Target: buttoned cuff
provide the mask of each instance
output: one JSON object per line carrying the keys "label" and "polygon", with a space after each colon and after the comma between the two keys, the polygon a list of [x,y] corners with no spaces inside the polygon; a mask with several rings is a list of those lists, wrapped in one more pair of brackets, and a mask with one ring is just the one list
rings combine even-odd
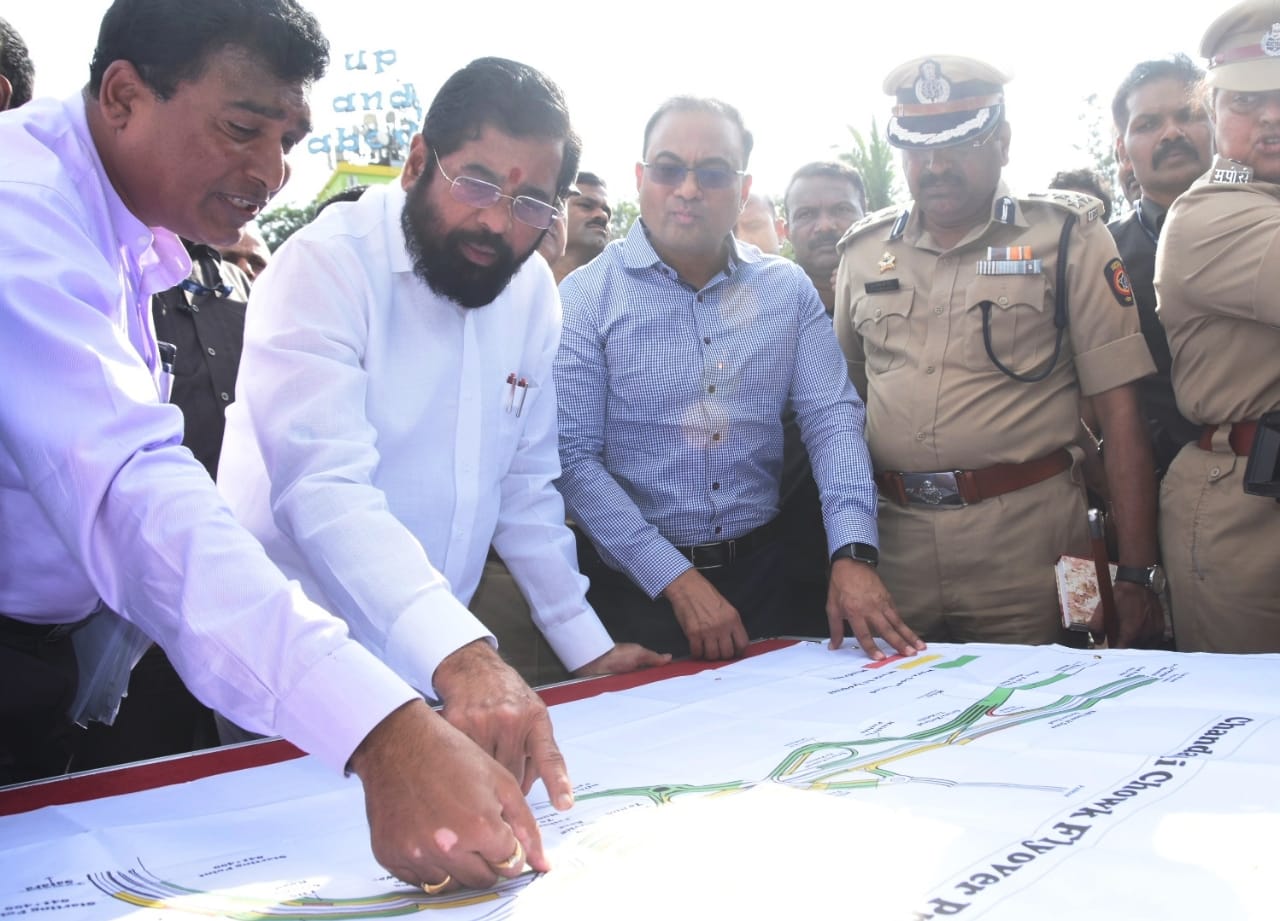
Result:
{"label": "buttoned cuff", "polygon": [[567,670],[574,671],[610,651],[614,642],[594,611],[588,608],[567,620],[546,628],[538,625],[548,643]]}
{"label": "buttoned cuff", "polygon": [[1113,341],[1099,348],[1075,356],[1076,368],[1083,396],[1092,396],[1135,381],[1155,373],[1155,367],[1144,336],[1138,332]]}
{"label": "buttoned cuff", "polygon": [[278,702],[275,730],[283,737],[337,770],[344,770],[355,749],[378,724],[396,709],[420,695],[356,641],[348,640],[309,669],[289,694]]}
{"label": "buttoned cuff", "polygon": [[656,599],[666,587],[682,574],[692,568],[692,563],[667,540],[659,538],[640,555],[644,565],[634,567],[631,574],[634,581],[651,599]]}
{"label": "buttoned cuff", "polygon": [[434,690],[434,673],[444,659],[460,648],[478,639],[485,639],[496,649],[498,644],[492,633],[454,597],[446,592],[439,592],[437,597],[404,612],[388,631],[383,659],[396,673],[425,694],[439,701],[440,695]]}
{"label": "buttoned cuff", "polygon": [[863,543],[879,548],[877,520],[860,515],[852,515],[841,521],[833,528],[829,529],[828,538],[828,557],[839,548],[854,543]]}

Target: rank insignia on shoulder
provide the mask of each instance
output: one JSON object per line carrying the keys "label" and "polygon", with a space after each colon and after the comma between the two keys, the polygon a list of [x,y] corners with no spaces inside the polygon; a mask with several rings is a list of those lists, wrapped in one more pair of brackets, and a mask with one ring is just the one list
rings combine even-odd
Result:
{"label": "rank insignia on shoulder", "polygon": [[1104,275],[1108,286],[1121,306],[1130,307],[1135,304],[1130,281],[1122,260],[1118,257],[1110,260],[1104,268]]}
{"label": "rank insignia on shoulder", "polygon": [[1095,221],[1101,216],[1098,199],[1091,196],[1064,190],[1029,191],[1022,197],[1033,201],[1046,203],[1059,208],[1064,208],[1076,213],[1079,219],[1086,221]]}
{"label": "rank insignia on shoulder", "polygon": [[877,294],[900,290],[900,279],[894,278],[872,282],[865,282],[864,289],[866,294]]}
{"label": "rank insignia on shoulder", "polygon": [[[852,224],[845,232],[840,241],[841,248],[862,230],[885,223],[894,218],[902,219],[903,212],[909,217],[909,211],[902,212],[895,206],[890,206],[864,216]],[[905,220],[901,221],[905,226]]]}

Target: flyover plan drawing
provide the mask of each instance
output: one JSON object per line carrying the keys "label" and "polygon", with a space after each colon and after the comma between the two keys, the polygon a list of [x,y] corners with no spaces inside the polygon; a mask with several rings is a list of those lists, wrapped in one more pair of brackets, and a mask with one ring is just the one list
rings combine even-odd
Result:
{"label": "flyover plan drawing", "polygon": [[530,798],[555,868],[544,876],[527,875],[489,891],[428,895],[389,876],[370,856],[359,782],[341,779],[308,758],[123,796],[0,818],[0,919],[169,921],[429,917],[450,921],[489,919],[841,917],[919,921],[936,918],[1245,919],[1280,918],[1280,656],[1223,656],[976,645],[935,645],[919,656],[872,663],[859,651],[802,643],[722,667],[556,706],[552,717],[577,790],[574,809],[557,814],[536,786]]}

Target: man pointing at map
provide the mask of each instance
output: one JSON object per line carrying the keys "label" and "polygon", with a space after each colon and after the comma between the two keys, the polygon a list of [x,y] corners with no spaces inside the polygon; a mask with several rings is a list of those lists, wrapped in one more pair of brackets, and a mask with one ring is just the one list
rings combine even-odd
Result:
{"label": "man pointing at map", "polygon": [[[79,676],[98,663],[71,642],[80,631],[126,632],[132,626],[161,644],[195,695],[253,731],[280,734],[332,765],[362,778],[375,857],[400,878],[436,892],[448,885],[485,886],[548,863],[518,780],[502,765],[428,707],[410,686],[348,636],[345,625],[313,604],[269,562],[260,545],[233,520],[205,471],[182,446],[183,416],[165,401],[172,359],[156,340],[150,320],[150,296],[186,278],[191,266],[177,235],[212,246],[229,245],[281,187],[287,173],[284,157],[311,130],[307,90],[325,72],[329,50],[315,20],[292,0],[116,0],[103,20],[87,89],[68,100],[37,100],[0,118],[0,258],[7,269],[0,290],[0,361],[6,384],[0,416],[0,769],[38,775],[65,770],[76,732],[66,716]],[[561,809],[572,803],[571,787],[544,710],[521,714],[525,731],[517,747]]]}

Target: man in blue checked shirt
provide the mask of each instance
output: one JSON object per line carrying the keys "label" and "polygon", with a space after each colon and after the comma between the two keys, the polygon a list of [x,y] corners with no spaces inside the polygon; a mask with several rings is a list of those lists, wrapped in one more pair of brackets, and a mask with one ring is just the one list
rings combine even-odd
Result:
{"label": "man in blue checked shirt", "polygon": [[752,186],[746,168],[753,140],[736,109],[718,100],[678,97],[663,104],[645,126],[644,160],[636,165],[641,215],[629,234],[561,284],[565,324],[555,366],[563,476],[557,481],[571,517],[591,541],[579,541],[580,565],[591,580],[590,602],[617,641],[635,641],[662,652],[720,660],[738,655],[751,639],[788,632],[792,614],[774,521],[778,511],[784,409],[794,406],[821,493],[832,567],[826,613],[833,649],[841,645],[847,623],[869,657],[883,658],[872,637],[883,636],[899,653],[914,654],[925,646],[901,621],[874,568],[878,562],[875,489],[863,436],[864,408],[848,381],[845,364],[816,291],[801,269],[786,260],[758,255],[730,234]]}

